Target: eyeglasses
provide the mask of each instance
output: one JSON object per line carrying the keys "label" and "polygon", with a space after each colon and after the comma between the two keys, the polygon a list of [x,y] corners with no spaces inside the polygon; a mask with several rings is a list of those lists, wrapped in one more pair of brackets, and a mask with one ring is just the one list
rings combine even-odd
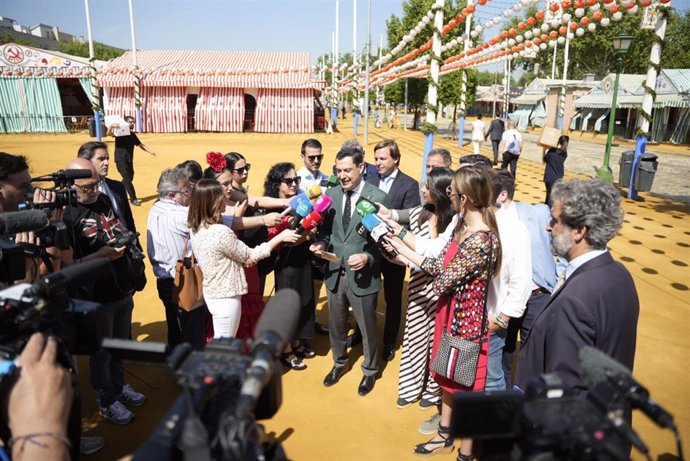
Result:
{"label": "eyeglasses", "polygon": [[237,173],[241,175],[241,174],[248,173],[251,167],[251,164],[246,164],[246,166],[240,168],[234,169],[232,171]]}
{"label": "eyeglasses", "polygon": [[75,184],[76,187],[80,190],[85,193],[89,193],[98,191],[99,186],[101,182],[102,181],[97,182],[89,185],[85,185],[85,186]]}
{"label": "eyeglasses", "polygon": [[179,193],[184,195],[188,195],[193,192],[195,186],[191,185],[181,190],[176,190],[170,191],[174,193]]}
{"label": "eyeglasses", "polygon": [[315,155],[311,156],[307,156],[307,159],[312,162],[319,161],[320,161],[323,159],[324,155]]}
{"label": "eyeglasses", "polygon": [[301,181],[301,177],[297,176],[299,177],[289,178],[282,178],[281,182],[285,183],[286,185],[291,186],[294,184],[295,186],[299,186],[299,185]]}

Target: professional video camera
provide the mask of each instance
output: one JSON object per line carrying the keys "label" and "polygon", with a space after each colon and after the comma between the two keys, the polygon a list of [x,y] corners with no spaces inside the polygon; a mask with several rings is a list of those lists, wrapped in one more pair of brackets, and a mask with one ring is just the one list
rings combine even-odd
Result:
{"label": "professional video camera", "polygon": [[188,344],[179,345],[169,353],[165,344],[108,339],[103,340],[103,347],[124,360],[140,362],[166,362],[174,372],[184,392],[170,408],[150,437],[134,454],[134,460],[175,460],[179,459],[212,460],[283,460],[287,459],[279,442],[263,440],[263,428],[255,420],[270,418],[277,412],[282,402],[281,367],[278,359],[286,344],[292,337],[295,331],[301,303],[298,293],[290,289],[282,289],[268,303],[256,327],[255,340],[250,342],[228,338],[213,340],[204,351],[193,351]]}
{"label": "professional video camera", "polygon": [[454,397],[451,433],[453,437],[476,439],[472,451],[482,460],[519,460],[542,461],[571,460],[600,460],[613,461],[630,459],[631,444],[650,460],[649,450],[630,425],[631,407],[640,409],[661,427],[672,429],[676,435],[679,459],[683,459],[680,437],[671,415],[653,401],[646,389],[634,380],[627,368],[593,347],[585,347],[580,352],[580,376],[589,389],[585,395],[579,395],[566,387],[557,373],[543,375],[529,384],[525,394],[515,391],[479,393],[456,393]]}
{"label": "professional video camera", "polygon": [[32,209],[58,209],[67,206],[76,206],[77,201],[75,191],[70,188],[76,179],[87,179],[91,177],[91,171],[84,169],[67,169],[30,179],[32,183],[53,182],[52,186],[48,187],[40,187],[45,190],[55,192],[56,198],[55,202],[37,204],[33,202],[33,191],[26,194],[27,208]]}
{"label": "professional video camera", "polygon": [[141,235],[137,232],[129,231],[130,230],[125,230],[115,238],[112,244],[113,247],[125,247],[127,252],[130,257],[132,261],[144,261],[145,257],[141,250],[137,246],[138,237]]}

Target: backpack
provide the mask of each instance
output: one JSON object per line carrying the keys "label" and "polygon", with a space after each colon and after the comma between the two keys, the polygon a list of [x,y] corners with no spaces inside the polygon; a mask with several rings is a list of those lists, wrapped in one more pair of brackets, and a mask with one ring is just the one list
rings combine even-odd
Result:
{"label": "backpack", "polygon": [[515,134],[513,134],[513,140],[509,142],[507,146],[506,151],[514,155],[520,155],[520,147],[519,143]]}

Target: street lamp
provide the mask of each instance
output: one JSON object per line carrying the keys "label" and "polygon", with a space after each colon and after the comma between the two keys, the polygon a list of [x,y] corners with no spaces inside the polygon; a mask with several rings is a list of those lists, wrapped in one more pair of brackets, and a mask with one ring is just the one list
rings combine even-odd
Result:
{"label": "street lamp", "polygon": [[615,122],[616,108],[620,74],[623,58],[628,51],[632,42],[633,36],[617,36],[612,39],[612,43],[616,54],[616,76],[613,89],[612,102],[609,119],[607,141],[604,156],[603,165],[597,171],[598,178],[609,183],[613,183],[613,178],[612,171],[609,165]]}

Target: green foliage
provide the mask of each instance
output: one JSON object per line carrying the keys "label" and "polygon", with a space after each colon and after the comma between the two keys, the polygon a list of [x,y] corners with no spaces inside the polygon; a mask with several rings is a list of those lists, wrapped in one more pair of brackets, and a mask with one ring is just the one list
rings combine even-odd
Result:
{"label": "green foliage", "polygon": [[[72,42],[59,43],[57,50],[63,53],[82,57],[89,58],[89,48],[87,42],[78,42],[74,41]],[[107,61],[118,57],[124,54],[126,50],[108,46],[98,42],[94,42],[94,55],[96,59]]]}
{"label": "green foliage", "polygon": [[4,45],[10,43],[15,43],[19,45],[26,46],[35,47],[35,45],[29,41],[18,39],[13,38],[9,33],[5,33],[1,38],[0,36],[0,45]]}
{"label": "green foliage", "polygon": [[[441,83],[439,93],[439,102],[445,106],[461,104],[462,71],[458,70],[444,75],[441,79]],[[466,108],[473,104],[476,94],[476,89],[478,85],[478,72],[473,69],[467,69],[466,100]]]}

